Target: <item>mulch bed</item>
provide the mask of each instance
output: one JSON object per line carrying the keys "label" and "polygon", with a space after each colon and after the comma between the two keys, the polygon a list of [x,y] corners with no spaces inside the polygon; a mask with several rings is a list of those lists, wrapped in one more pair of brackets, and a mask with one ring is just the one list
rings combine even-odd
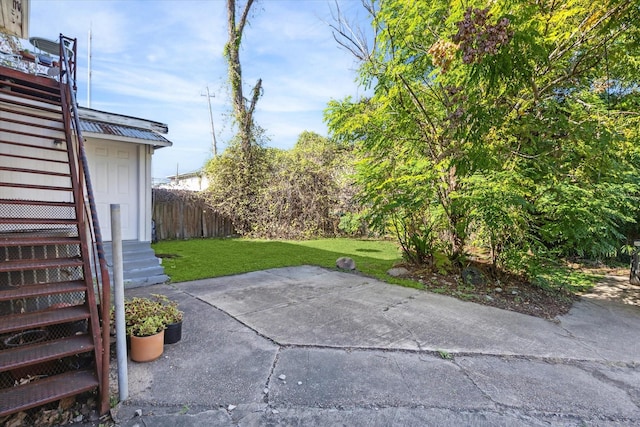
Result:
{"label": "mulch bed", "polygon": [[573,304],[580,297],[567,291],[550,291],[530,283],[522,277],[503,273],[496,274],[485,264],[477,262],[470,265],[473,269],[482,273],[483,280],[463,280],[460,274],[441,275],[433,272],[429,269],[421,268],[409,265],[401,265],[408,270],[410,274],[401,276],[423,284],[425,290],[454,297],[459,299],[530,315],[551,320],[568,312]]}

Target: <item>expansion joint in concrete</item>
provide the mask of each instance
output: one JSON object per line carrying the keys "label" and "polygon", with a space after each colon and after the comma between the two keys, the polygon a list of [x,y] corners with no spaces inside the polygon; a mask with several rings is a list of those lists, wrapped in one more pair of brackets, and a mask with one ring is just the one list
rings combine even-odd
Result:
{"label": "expansion joint in concrete", "polygon": [[269,396],[271,381],[277,365],[279,360],[280,354],[282,347],[278,347],[274,356],[267,378],[265,382],[263,391],[264,397],[264,403],[269,404]]}
{"label": "expansion joint in concrete", "polygon": [[272,343],[277,346],[282,345],[270,337],[262,333],[256,329],[244,322],[239,319],[228,312],[213,304],[201,298],[196,295],[185,292],[189,295],[202,302],[210,306],[229,317],[244,327],[250,330],[260,337]]}

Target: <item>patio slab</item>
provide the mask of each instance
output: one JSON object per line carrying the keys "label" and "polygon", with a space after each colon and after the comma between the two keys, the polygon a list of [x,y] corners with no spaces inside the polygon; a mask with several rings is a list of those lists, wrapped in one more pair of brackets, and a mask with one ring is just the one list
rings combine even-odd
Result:
{"label": "patio slab", "polygon": [[129,399],[118,407],[114,417],[120,426],[152,425],[157,426],[204,425],[210,426],[323,425],[385,426],[390,425],[494,425],[516,426],[547,425],[570,426],[575,425],[630,426],[640,424],[640,307],[584,297],[567,315],[551,321],[388,284],[355,274],[309,266],[269,270],[241,275],[128,290],[127,296],[163,293],[178,301],[185,314],[183,340],[165,347],[163,358],[148,364],[129,363]]}

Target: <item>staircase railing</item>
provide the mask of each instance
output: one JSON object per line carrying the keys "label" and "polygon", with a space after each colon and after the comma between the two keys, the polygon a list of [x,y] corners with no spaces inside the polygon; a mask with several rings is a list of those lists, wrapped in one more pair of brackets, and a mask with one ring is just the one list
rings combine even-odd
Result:
{"label": "staircase railing", "polygon": [[76,136],[78,159],[78,178],[83,182],[77,183],[85,190],[90,212],[88,227],[91,231],[93,250],[94,255],[97,255],[98,263],[94,262],[95,272],[94,272],[100,300],[100,316],[102,324],[102,345],[95,348],[101,348],[103,353],[96,358],[100,363],[98,375],[100,379],[100,413],[105,414],[109,408],[109,354],[110,336],[109,332],[111,290],[107,264],[102,236],[100,229],[97,210],[82,133],[80,125],[79,114],[76,98],[77,87],[76,82],[77,63],[76,48],[77,39],[72,39],[60,34],[60,56],[61,62],[60,79],[61,93],[62,97],[70,101],[71,123],[71,130]]}

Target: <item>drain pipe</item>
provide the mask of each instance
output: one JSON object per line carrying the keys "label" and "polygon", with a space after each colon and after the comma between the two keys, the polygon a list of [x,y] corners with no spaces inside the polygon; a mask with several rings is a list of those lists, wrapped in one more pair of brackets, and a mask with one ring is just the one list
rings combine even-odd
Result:
{"label": "drain pipe", "polygon": [[111,204],[111,223],[112,245],[113,271],[114,295],[115,319],[117,359],[119,398],[120,403],[128,398],[127,350],[126,345],[125,313],[124,306],[124,290],[123,267],[120,204]]}

